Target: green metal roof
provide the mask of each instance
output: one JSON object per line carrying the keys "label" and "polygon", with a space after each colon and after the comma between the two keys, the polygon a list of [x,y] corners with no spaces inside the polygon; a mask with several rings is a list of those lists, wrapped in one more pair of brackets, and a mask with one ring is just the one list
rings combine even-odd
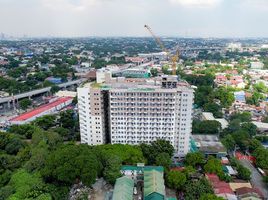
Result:
{"label": "green metal roof", "polygon": [[144,171],[157,170],[155,171],[162,172],[163,174],[164,170],[164,167],[162,166],[145,166],[144,169]]}
{"label": "green metal roof", "polygon": [[165,200],[165,197],[161,194],[155,192],[153,193],[152,193],[144,198],[146,199],[144,200]]}
{"label": "green metal roof", "polygon": [[133,193],[134,181],[131,179],[124,176],[125,177],[118,178],[116,181],[113,194],[112,200],[133,200]]}
{"label": "green metal roof", "polygon": [[135,166],[127,165],[123,165],[125,166],[121,166],[121,170],[131,170],[135,171],[136,169],[136,171],[140,169],[139,167]]}
{"label": "green metal roof", "polygon": [[163,176],[163,172],[158,171],[154,169],[153,170],[147,169],[148,170],[144,170],[144,200],[164,200],[165,198],[165,189]]}
{"label": "green metal roof", "polygon": [[136,166],[127,165],[123,165],[122,167],[121,165],[121,170],[130,170],[135,171],[139,171],[143,170],[141,171],[155,170],[160,172],[164,172],[164,168],[161,166],[146,166],[142,167]]}

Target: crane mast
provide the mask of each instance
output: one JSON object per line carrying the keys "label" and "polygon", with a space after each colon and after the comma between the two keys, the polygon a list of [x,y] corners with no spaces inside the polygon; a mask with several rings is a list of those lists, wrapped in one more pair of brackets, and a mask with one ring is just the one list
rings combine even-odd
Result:
{"label": "crane mast", "polygon": [[167,49],[165,47],[163,43],[160,39],[160,38],[156,36],[150,27],[151,26],[145,25],[143,26],[148,30],[155,40],[156,42],[164,52],[166,52],[168,56],[169,56],[172,63],[172,75],[176,75],[177,63],[179,56],[179,51],[177,50],[175,55],[171,55],[170,51]]}

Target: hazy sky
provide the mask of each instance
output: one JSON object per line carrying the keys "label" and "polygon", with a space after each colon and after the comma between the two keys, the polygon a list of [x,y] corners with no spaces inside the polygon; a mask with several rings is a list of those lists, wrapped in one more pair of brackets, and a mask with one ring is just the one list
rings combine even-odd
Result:
{"label": "hazy sky", "polygon": [[0,32],[17,36],[27,35],[30,36],[62,36],[66,37],[81,36],[150,36],[144,28],[144,24],[149,24],[156,33],[161,36],[216,37],[268,37],[268,0],[0,0]]}

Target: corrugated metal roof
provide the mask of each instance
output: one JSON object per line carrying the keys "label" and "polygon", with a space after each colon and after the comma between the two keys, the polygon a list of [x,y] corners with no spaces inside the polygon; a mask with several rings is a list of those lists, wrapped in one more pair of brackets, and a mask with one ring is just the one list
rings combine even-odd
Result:
{"label": "corrugated metal roof", "polygon": [[121,170],[125,170],[138,171],[143,170],[143,171],[147,170],[151,171],[149,170],[155,170],[161,172],[165,171],[163,170],[165,169],[161,166],[146,166],[142,167],[138,166],[124,165],[121,167]]}
{"label": "corrugated metal roof", "polygon": [[163,172],[158,171],[154,169],[152,170],[147,169],[147,170],[144,171],[144,194],[145,200],[164,200],[165,196],[165,189],[163,176]]}
{"label": "corrugated metal roof", "polygon": [[31,111],[27,112],[12,119],[9,121],[24,121],[35,116],[44,112],[50,109],[59,105],[67,102],[68,101],[74,99],[71,97],[62,97],[58,99],[57,100],[47,104],[41,106]]}
{"label": "corrugated metal roof", "polygon": [[118,178],[116,181],[114,190],[112,200],[133,200],[133,193],[134,181],[131,179],[124,176],[125,177]]}

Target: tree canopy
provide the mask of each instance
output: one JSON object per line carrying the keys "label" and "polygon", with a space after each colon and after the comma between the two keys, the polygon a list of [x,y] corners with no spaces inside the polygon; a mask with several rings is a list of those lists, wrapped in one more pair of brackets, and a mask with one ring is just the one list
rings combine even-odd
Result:
{"label": "tree canopy", "polygon": [[172,170],[167,173],[167,175],[166,182],[169,188],[172,188],[178,190],[182,189],[185,185],[187,178],[186,180],[186,175],[183,173],[178,171],[174,171]]}
{"label": "tree canopy", "polygon": [[192,130],[193,128],[193,134],[203,134],[214,135],[218,135],[220,133],[221,129],[221,125],[218,121],[212,120],[207,120],[203,121],[193,120],[193,125]]}

